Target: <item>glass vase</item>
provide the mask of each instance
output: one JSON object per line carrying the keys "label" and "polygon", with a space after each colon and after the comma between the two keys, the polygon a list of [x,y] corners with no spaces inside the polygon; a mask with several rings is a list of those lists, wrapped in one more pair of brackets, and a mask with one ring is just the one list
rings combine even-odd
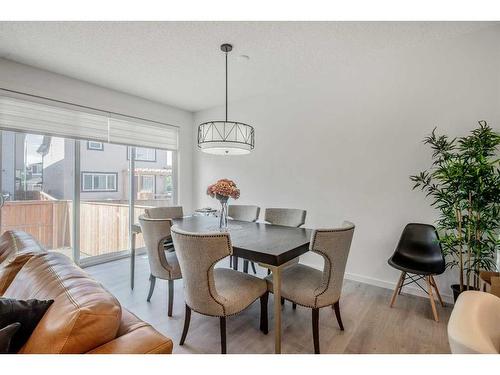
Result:
{"label": "glass vase", "polygon": [[217,199],[220,201],[221,205],[219,221],[219,229],[222,231],[227,231],[228,229],[228,197],[221,196],[217,196]]}

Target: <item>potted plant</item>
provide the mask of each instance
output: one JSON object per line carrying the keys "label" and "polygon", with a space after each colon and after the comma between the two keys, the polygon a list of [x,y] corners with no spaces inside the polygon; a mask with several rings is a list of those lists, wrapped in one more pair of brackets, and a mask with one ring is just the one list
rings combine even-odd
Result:
{"label": "potted plant", "polygon": [[220,179],[215,183],[208,186],[207,191],[207,195],[214,197],[221,203],[219,227],[222,230],[227,230],[228,226],[227,218],[228,214],[227,202],[230,197],[234,199],[238,199],[240,195],[240,191],[237,187],[233,180],[225,179]]}
{"label": "potted plant", "polygon": [[459,267],[459,283],[451,286],[455,300],[462,291],[479,288],[479,272],[483,270],[490,271],[496,269],[495,256],[500,246],[499,234],[500,210],[500,174],[498,154],[498,147],[500,143],[500,134],[487,125],[486,121],[479,121],[479,127],[475,129],[467,136],[451,139],[445,135],[437,135],[435,128],[431,135],[424,139],[424,143],[431,146],[433,162],[430,169],[410,177],[414,184],[413,189],[419,188],[432,198],[431,205],[439,210],[440,214],[437,224],[441,245],[447,261],[447,268]]}

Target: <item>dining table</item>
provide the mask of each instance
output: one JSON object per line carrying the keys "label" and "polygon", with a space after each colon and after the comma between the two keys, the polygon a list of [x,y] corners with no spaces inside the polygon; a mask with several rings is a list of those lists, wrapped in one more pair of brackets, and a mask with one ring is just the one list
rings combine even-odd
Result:
{"label": "dining table", "polygon": [[[219,229],[219,218],[207,216],[187,216],[187,217],[172,219],[173,225],[184,231],[190,232],[201,233],[226,231],[230,234],[234,257],[233,268],[237,270],[238,258],[242,258],[249,261],[255,262],[271,271],[273,284],[272,291],[274,295],[274,327],[275,353],[281,353],[281,277],[282,271],[292,261],[309,250],[311,234],[311,229],[290,227],[258,222],[250,222],[234,220],[229,220],[227,229]],[[135,240],[133,239],[131,253],[131,287],[133,287],[135,264]],[[140,232],[140,228],[137,224],[132,226],[133,237]]]}

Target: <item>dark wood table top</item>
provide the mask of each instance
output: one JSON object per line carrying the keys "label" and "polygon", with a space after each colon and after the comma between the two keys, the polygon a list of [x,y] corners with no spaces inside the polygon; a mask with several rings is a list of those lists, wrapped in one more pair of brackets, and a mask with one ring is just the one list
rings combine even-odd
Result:
{"label": "dark wood table top", "polygon": [[[229,231],[233,247],[233,255],[252,261],[278,266],[283,264],[307,252],[309,248],[311,233],[310,229],[281,226],[262,223],[256,223],[233,220],[229,220]],[[193,216],[173,220],[174,225],[185,231],[192,232],[218,232],[219,219],[215,217],[201,216]]]}

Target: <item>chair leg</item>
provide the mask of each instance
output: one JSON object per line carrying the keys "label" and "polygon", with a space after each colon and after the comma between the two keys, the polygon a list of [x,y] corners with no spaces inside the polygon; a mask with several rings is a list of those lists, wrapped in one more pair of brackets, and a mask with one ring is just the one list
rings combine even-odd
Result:
{"label": "chair leg", "polygon": [[399,291],[398,290],[398,295],[400,295],[402,291],[403,286],[406,278],[406,272],[403,272],[403,276],[402,281],[400,284]]}
{"label": "chair leg", "polygon": [[269,292],[265,292],[260,298],[261,309],[260,322],[260,329],[263,333],[267,335],[268,333],[268,300]]}
{"label": "chair leg", "polygon": [[233,264],[232,260],[233,260],[231,255],[229,256],[229,260],[230,264],[229,267],[232,268],[232,262]]}
{"label": "chair leg", "polygon": [[271,274],[271,270],[269,268],[267,271],[267,275],[270,275]]}
{"label": "chair leg", "polygon": [[295,310],[297,306],[297,304],[296,303],[292,303],[292,308]]}
{"label": "chair leg", "polygon": [[313,332],[314,352],[316,354],[320,354],[319,339],[319,309],[317,308],[312,308],[312,328]]}
{"label": "chair leg", "polygon": [[437,322],[439,322],[439,320],[436,308],[433,294],[432,290],[433,288],[431,282],[431,280],[429,276],[428,276],[424,279],[426,279],[428,286],[428,296],[430,301],[434,319]]}
{"label": "chair leg", "polygon": [[340,311],[339,301],[338,301],[332,305],[332,309],[333,308],[335,312],[336,318],[337,319],[340,330],[344,331],[344,327],[342,321]]}
{"label": "chair leg", "polygon": [[244,273],[248,273],[249,263],[249,261],[245,259],[243,262],[243,271]]}
{"label": "chair leg", "polygon": [[281,305],[284,305],[285,304],[285,300],[282,296],[281,298]]}
{"label": "chair leg", "polygon": [[227,353],[226,344],[226,318],[224,317],[220,317],[220,325],[221,345],[221,354],[225,354]]}
{"label": "chair leg", "polygon": [[190,323],[191,311],[190,307],[186,304],[185,307],[185,315],[184,326],[180,342],[180,345],[183,345],[185,341],[188,331]]}
{"label": "chair leg", "polygon": [[150,287],[147,299],[147,303],[148,301],[149,303],[152,296],[155,286],[156,281],[156,277],[151,274],[150,275],[149,279],[150,281]]}
{"label": "chair leg", "polygon": [[402,284],[405,273],[403,271],[401,274],[398,282],[393,293],[390,303],[390,307],[393,307],[395,301],[398,294],[398,292]]}
{"label": "chair leg", "polygon": [[435,291],[439,301],[443,308],[445,305],[443,301],[439,291],[437,285],[433,276],[431,274],[430,278]]}
{"label": "chair leg", "polygon": [[256,274],[257,272],[256,273],[256,268],[254,262],[250,262],[252,269],[253,273]]}
{"label": "chair leg", "polygon": [[174,280],[168,280],[168,316],[171,317],[172,315],[173,306],[174,294]]}

